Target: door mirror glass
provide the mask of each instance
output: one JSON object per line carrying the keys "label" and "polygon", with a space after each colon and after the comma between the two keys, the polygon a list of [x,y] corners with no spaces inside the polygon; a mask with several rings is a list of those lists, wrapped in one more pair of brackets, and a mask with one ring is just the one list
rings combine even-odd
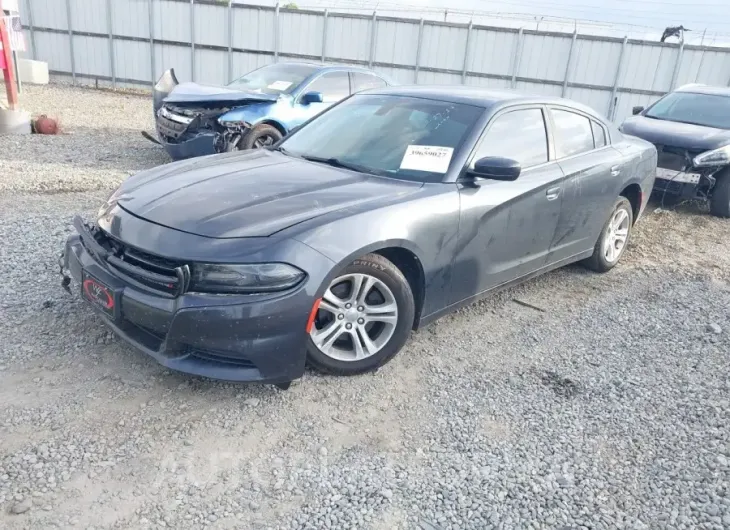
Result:
{"label": "door mirror glass", "polygon": [[634,108],[633,106],[632,113],[633,115],[637,115],[641,113],[645,108],[646,107],[640,106],[635,106]]}
{"label": "door mirror glass", "polygon": [[474,177],[479,178],[495,180],[512,181],[516,180],[519,176],[521,172],[521,166],[516,160],[500,157],[484,157],[475,162],[473,169],[469,170],[468,174]]}
{"label": "door mirror glass", "polygon": [[301,102],[306,105],[313,103],[323,103],[323,96],[321,92],[311,91],[313,92],[308,92],[301,97]]}

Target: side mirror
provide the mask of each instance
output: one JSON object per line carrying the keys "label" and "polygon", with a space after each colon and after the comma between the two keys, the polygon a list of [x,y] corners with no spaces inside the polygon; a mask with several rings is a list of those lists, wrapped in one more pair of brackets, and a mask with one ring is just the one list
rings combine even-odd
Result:
{"label": "side mirror", "polygon": [[476,161],[473,168],[468,171],[468,175],[478,178],[506,181],[513,181],[517,179],[521,173],[521,167],[518,161],[512,159],[499,157],[485,157]]}
{"label": "side mirror", "polygon": [[641,113],[645,108],[646,107],[640,106],[635,106],[634,108],[633,106],[632,113],[633,115],[637,115]]}
{"label": "side mirror", "polygon": [[321,92],[309,92],[302,95],[301,102],[306,105],[312,103],[323,103],[323,96]]}

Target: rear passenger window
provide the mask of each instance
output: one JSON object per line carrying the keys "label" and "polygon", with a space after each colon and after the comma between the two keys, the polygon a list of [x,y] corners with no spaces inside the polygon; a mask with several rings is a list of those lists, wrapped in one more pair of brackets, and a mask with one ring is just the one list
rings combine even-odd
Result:
{"label": "rear passenger window", "polygon": [[548,153],[545,124],[543,114],[540,109],[528,109],[509,112],[498,117],[490,126],[483,141],[477,151],[474,161],[490,156],[510,158],[519,162],[523,168],[537,165],[548,161]]}
{"label": "rear passenger window", "polygon": [[593,130],[594,142],[596,148],[603,147],[607,145],[606,139],[605,132],[604,128],[596,122],[591,121],[591,125]]}
{"label": "rear passenger window", "polygon": [[551,112],[555,126],[555,132],[556,152],[557,158],[562,158],[583,153],[594,149],[594,142],[593,133],[590,120],[582,115],[567,111],[551,109]]}
{"label": "rear passenger window", "polygon": [[351,74],[353,82],[353,93],[375,88],[382,88],[386,86],[386,82],[381,78],[371,74],[356,72],[352,72]]}

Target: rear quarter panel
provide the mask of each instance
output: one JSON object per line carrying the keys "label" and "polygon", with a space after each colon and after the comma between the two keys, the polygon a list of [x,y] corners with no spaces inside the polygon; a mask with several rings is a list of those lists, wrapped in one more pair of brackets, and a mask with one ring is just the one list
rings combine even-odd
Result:
{"label": "rear quarter panel", "polygon": [[623,134],[621,139],[612,146],[620,154],[625,168],[623,172],[624,178],[621,184],[621,190],[633,184],[638,184],[642,191],[642,201],[638,218],[644,211],[648,202],[656,178],[657,158],[657,152],[655,146],[641,139]]}

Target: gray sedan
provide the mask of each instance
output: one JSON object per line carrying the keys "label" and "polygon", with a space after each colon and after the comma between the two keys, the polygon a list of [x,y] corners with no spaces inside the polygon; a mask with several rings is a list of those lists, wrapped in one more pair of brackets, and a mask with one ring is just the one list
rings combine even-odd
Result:
{"label": "gray sedan", "polygon": [[626,136],[592,110],[570,101],[459,87],[385,88],[355,95],[302,126],[273,148],[217,155],[170,164],[132,176],[103,204],[94,223],[75,218],[76,233],[68,239],[61,263],[65,286],[71,283],[121,337],[169,368],[219,379],[270,382],[284,387],[304,373],[305,363],[330,373],[348,375],[374,370],[396,356],[412,330],[501,288],[578,260],[600,273],[614,268],[625,250],[633,227],[645,207],[654,182],[657,154],[652,144]]}

